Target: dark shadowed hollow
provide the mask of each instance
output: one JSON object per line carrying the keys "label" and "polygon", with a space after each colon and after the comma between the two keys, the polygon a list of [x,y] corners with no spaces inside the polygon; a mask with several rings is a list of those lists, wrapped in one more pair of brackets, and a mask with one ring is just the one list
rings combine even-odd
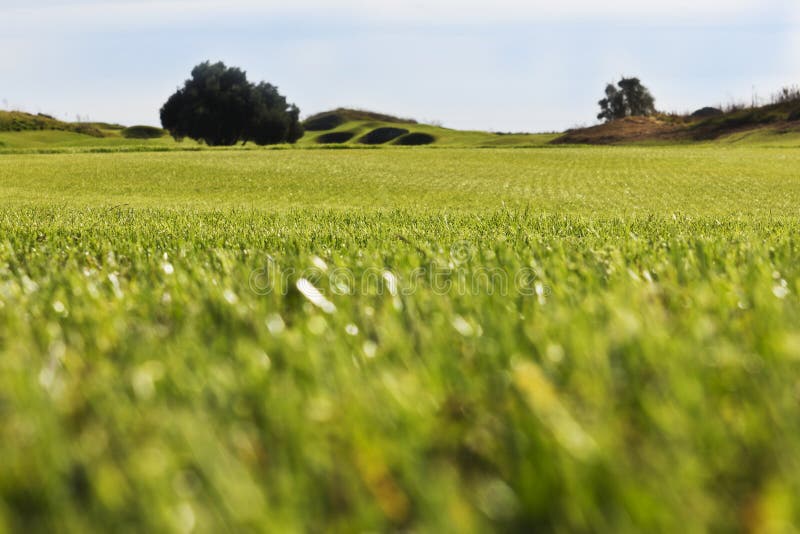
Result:
{"label": "dark shadowed hollow", "polygon": [[332,132],[330,133],[321,135],[317,137],[316,142],[320,144],[332,144],[345,143],[349,141],[354,138],[356,134],[352,132]]}
{"label": "dark shadowed hollow", "polygon": [[363,136],[359,139],[359,143],[370,145],[378,145],[387,143],[409,133],[409,130],[401,128],[387,127],[382,127],[374,130]]}
{"label": "dark shadowed hollow", "polygon": [[432,135],[425,133],[411,133],[397,139],[394,144],[405,146],[419,146],[433,144],[437,139]]}

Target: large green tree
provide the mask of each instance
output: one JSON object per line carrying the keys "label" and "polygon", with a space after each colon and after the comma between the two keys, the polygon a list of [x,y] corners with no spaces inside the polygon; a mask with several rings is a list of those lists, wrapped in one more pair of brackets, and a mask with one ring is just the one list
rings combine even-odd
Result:
{"label": "large green tree", "polygon": [[597,118],[608,122],[631,116],[647,116],[655,113],[655,99],[648,88],[644,86],[638,78],[622,78],[617,85],[608,84],[606,88],[606,96],[598,102],[602,110]]}
{"label": "large green tree", "polygon": [[222,62],[215,63],[205,62],[193,68],[191,76],[179,90],[171,96],[161,109],[162,126],[176,139],[189,138],[204,142],[210,146],[228,146],[250,141],[260,145],[275,144],[286,142],[295,143],[304,133],[299,121],[299,109],[279,93],[277,88],[267,83],[252,84],[247,79],[246,73],[239,68],[228,67]]}

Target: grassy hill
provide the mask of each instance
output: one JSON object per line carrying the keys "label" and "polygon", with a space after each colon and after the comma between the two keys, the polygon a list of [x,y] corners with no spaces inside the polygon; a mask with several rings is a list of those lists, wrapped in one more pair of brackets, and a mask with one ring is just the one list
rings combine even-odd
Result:
{"label": "grassy hill", "polygon": [[118,124],[99,122],[73,123],[61,121],[45,114],[33,114],[15,111],[0,111],[0,151],[11,152],[23,150],[39,151],[43,150],[90,149],[110,150],[127,149],[173,149],[181,147],[197,147],[197,143],[188,140],[180,146],[162,130],[143,126],[126,127]]}
{"label": "grassy hill", "polygon": [[[564,144],[614,145],[640,144],[649,145],[704,144],[718,145],[741,144],[794,147],[800,146],[800,98],[756,108],[738,109],[702,117],[661,114],[650,117],[631,117],[600,125],[570,130],[562,134],[548,133],[506,133],[456,130],[381,113],[342,108],[314,115],[305,120],[306,135],[296,144],[300,148],[363,148],[417,146],[474,148],[522,148]],[[67,123],[48,116],[16,112],[0,111],[0,152],[41,151],[198,150],[202,145],[188,139],[178,144],[161,130],[147,127],[126,128],[122,125],[103,123]],[[256,146],[249,144],[244,149],[257,150]],[[140,135],[145,128],[148,135]]]}
{"label": "grassy hill", "polygon": [[70,132],[98,138],[104,137],[103,128],[110,129],[116,126],[102,123],[67,123],[45,114],[39,114],[35,115],[28,113],[16,111],[0,111],[0,132],[46,131],[53,131]]}
{"label": "grassy hill", "polygon": [[[531,147],[544,145],[556,138],[559,134],[506,134],[476,131],[462,131],[418,123],[412,119],[407,119],[366,111],[339,109],[309,117],[306,121],[307,133],[296,145],[301,148],[360,148],[384,146],[427,145],[442,147]],[[127,136],[126,132],[137,129],[101,123],[79,124],[62,122],[51,118],[16,112],[0,112],[0,152],[67,150],[175,150],[198,149],[201,145],[188,139],[179,144],[168,136],[146,139]],[[256,145],[248,144],[245,148],[249,150],[257,149]]]}
{"label": "grassy hill", "polygon": [[[415,121],[372,112],[340,108],[335,110],[311,116],[304,123],[306,134],[298,144],[302,146],[326,145],[363,146],[392,146],[415,145],[473,147],[510,147],[541,146],[557,138],[558,134],[533,134],[525,133],[511,134],[476,131],[461,131],[433,125],[421,124]],[[370,142],[370,134],[377,133],[380,139],[382,131],[387,133],[386,141],[380,142]],[[394,138],[388,130],[394,130]]]}
{"label": "grassy hill", "polygon": [[[737,108],[716,113],[693,115],[658,114],[650,117],[631,117],[592,127],[573,129],[554,140],[554,144],[613,144],[662,143],[666,144],[706,142],[710,141],[723,143],[748,141],[769,144],[792,143],[796,145],[800,139],[800,98],[795,96],[766,106],[746,108]],[[712,107],[705,110],[714,111]]]}

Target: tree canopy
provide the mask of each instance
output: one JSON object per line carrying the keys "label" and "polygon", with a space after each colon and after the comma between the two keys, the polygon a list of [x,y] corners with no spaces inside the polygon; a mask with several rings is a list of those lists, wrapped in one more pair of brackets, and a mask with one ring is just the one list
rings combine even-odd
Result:
{"label": "tree canopy", "polygon": [[294,143],[304,135],[299,119],[300,111],[294,104],[289,104],[274,85],[263,82],[254,85],[248,81],[245,72],[235,67],[228,67],[222,62],[214,63],[204,62],[194,68],[184,86],[171,96],[160,110],[162,126],[177,140],[187,137],[204,142],[210,146],[230,146],[238,143],[251,141],[259,145],[276,144],[285,142]]}
{"label": "tree canopy", "polygon": [[655,99],[648,88],[644,86],[638,78],[623,78],[616,84],[608,84],[606,88],[606,96],[598,103],[602,110],[597,119],[611,121],[631,116],[647,116],[655,113]]}

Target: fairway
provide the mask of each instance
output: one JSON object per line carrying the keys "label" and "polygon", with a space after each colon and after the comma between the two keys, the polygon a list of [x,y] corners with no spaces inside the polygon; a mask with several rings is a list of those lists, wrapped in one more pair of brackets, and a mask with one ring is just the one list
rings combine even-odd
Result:
{"label": "fairway", "polygon": [[276,213],[294,209],[331,210],[361,213],[389,210],[408,210],[411,216],[449,212],[485,215],[508,209],[534,214],[565,214],[596,218],[667,216],[709,217],[798,216],[800,152],[794,148],[738,147],[672,147],[597,147],[518,149],[452,149],[402,148],[362,150],[280,150],[81,154],[16,154],[0,157],[0,197],[6,205],[96,208],[120,207],[183,210],[249,209]]}
{"label": "fairway", "polygon": [[800,192],[799,149],[734,144],[657,147],[438,148],[223,150],[183,152],[0,154],[0,532],[89,531],[108,524],[120,531],[184,532],[267,531],[560,532],[781,531],[800,523]]}

